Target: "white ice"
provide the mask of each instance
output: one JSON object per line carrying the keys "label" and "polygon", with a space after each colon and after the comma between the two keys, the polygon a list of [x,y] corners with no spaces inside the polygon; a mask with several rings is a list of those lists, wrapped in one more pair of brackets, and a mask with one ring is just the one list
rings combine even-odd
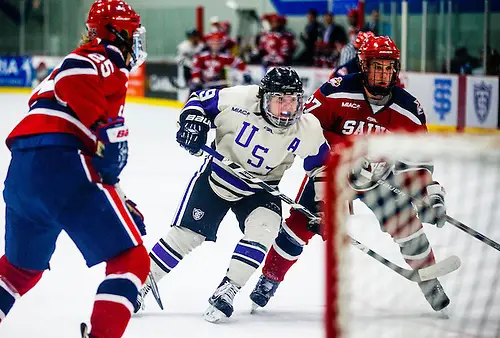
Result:
{"label": "white ice", "polygon": [[[147,299],[147,310],[132,318],[124,337],[162,337],[189,338],[208,337],[227,338],[266,337],[315,338],[324,337],[324,244],[319,238],[314,238],[266,308],[253,315],[249,314],[250,302],[248,296],[258,277],[258,271],[235,299],[235,313],[227,322],[215,325],[204,321],[202,317],[208,299],[224,275],[234,246],[241,236],[234,216],[229,213],[220,227],[218,243],[205,243],[182,261],[176,269],[160,282],[159,286],[165,309],[161,312],[152,298]],[[457,272],[442,278],[442,282],[451,299],[450,319],[440,319],[428,305],[417,287],[354,248],[349,248],[351,269],[349,287],[341,291],[350,294],[352,310],[349,320],[349,337],[500,337],[500,253],[447,224],[443,230],[425,226],[438,260],[455,253],[462,259],[463,265]],[[148,250],[167,232],[173,215],[188,180],[201,163],[201,159],[191,156],[175,143],[177,109],[129,104],[125,112],[131,133],[129,163],[123,173],[121,184],[127,195],[136,202],[146,218],[148,234],[144,239]],[[63,232],[59,238],[51,266],[37,286],[19,301],[0,326],[0,338],[38,338],[79,337],[79,323],[89,319],[95,291],[103,276],[103,264],[88,270],[76,247]],[[445,171],[445,162],[437,162],[436,178],[448,189],[450,214],[500,242],[499,187],[498,166],[485,174],[476,164],[454,165],[451,171]],[[349,232],[355,237],[387,257],[404,266],[397,247],[388,236],[381,232],[374,218],[362,204],[355,202],[356,215],[350,218]],[[4,139],[24,114],[27,106],[27,94],[1,94],[0,139]],[[298,161],[285,175],[279,188],[293,198],[303,177],[302,164]],[[0,150],[0,176],[5,177],[10,158],[9,150],[4,145]],[[480,176],[484,183],[477,183]]]}

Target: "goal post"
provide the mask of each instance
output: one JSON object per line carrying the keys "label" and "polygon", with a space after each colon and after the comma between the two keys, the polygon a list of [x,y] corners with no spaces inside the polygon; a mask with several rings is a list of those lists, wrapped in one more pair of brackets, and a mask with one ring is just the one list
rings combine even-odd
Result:
{"label": "goal post", "polygon": [[[380,189],[363,194],[365,201],[372,199],[372,211],[357,199],[354,205],[354,215],[349,215],[346,201],[359,197],[349,186],[347,178],[352,169],[364,158],[395,163],[400,160],[434,162],[434,177],[446,190],[445,202],[448,214],[500,244],[500,135],[428,134],[422,135],[388,134],[356,138],[334,146],[327,168],[327,181],[325,195],[324,222],[326,242],[326,306],[325,325],[327,338],[352,337],[500,337],[500,252],[448,223],[439,229],[434,225],[424,224],[423,228],[438,263],[453,254],[461,258],[462,264],[456,271],[438,278],[451,301],[444,311],[436,312],[429,306],[417,283],[407,280],[353,247],[347,234],[351,235],[400,266],[411,270],[406,263],[399,245],[379,223],[375,216],[399,209],[400,200],[395,199],[393,194]],[[398,188],[411,194],[422,190],[426,185],[419,176],[410,176]],[[406,208],[406,213],[416,213],[416,209]],[[398,218],[412,217],[401,213]]]}

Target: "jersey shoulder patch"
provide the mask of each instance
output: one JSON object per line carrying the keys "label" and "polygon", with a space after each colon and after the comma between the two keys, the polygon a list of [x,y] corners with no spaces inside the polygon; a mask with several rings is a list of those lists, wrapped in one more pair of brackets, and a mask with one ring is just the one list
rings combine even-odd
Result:
{"label": "jersey shoulder patch", "polygon": [[326,97],[330,97],[334,94],[343,92],[348,93],[362,93],[361,75],[356,73],[354,74],[348,74],[344,76],[332,77],[329,81],[324,83],[320,88],[321,93]]}
{"label": "jersey shoulder patch", "polygon": [[[397,86],[393,90],[393,103],[412,115],[412,116],[417,118],[420,122],[421,126],[426,124],[426,115],[420,102],[412,95],[404,89]],[[413,120],[415,118],[409,117]]]}

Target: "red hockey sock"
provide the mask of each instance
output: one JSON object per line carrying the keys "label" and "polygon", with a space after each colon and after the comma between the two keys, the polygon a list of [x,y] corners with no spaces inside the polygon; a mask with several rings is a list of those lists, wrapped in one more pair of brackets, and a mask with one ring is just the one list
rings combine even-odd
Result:
{"label": "red hockey sock", "polygon": [[299,256],[292,260],[289,260],[280,255],[275,249],[273,245],[267,255],[265,263],[262,272],[266,277],[274,281],[279,282],[283,281],[285,276],[288,271],[297,260]]}
{"label": "red hockey sock", "polygon": [[16,267],[10,263],[4,254],[0,259],[0,321],[6,316],[13,306],[17,298],[18,298],[26,293],[35,286],[42,277],[43,271],[29,270]]}
{"label": "red hockey sock", "polygon": [[117,338],[122,337],[129,322],[138,293],[146,279],[150,269],[150,260],[147,252],[143,245],[125,251],[107,262],[106,275],[105,279],[98,288],[91,319],[92,326],[90,336],[93,338]]}

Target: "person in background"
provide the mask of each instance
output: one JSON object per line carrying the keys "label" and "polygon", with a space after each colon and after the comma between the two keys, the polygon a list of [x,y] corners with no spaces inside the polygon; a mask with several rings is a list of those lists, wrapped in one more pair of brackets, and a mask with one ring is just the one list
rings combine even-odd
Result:
{"label": "person in background", "polygon": [[201,52],[204,46],[200,32],[195,29],[191,29],[186,34],[186,40],[182,41],[177,47],[176,61],[179,65],[183,67],[183,73],[186,84],[191,78],[193,56]]}
{"label": "person in background", "polygon": [[379,24],[380,16],[379,11],[375,9],[373,9],[371,13],[371,19],[362,29],[362,31],[368,32],[369,31],[373,32],[376,36],[380,34],[380,28]]}
{"label": "person in background", "polygon": [[317,42],[321,37],[324,31],[324,26],[317,21],[318,12],[314,9],[310,9],[307,14],[308,22],[300,36],[301,41],[304,43],[304,49],[297,59],[297,62],[301,64],[308,65],[313,64],[313,58],[315,57]]}
{"label": "person in background", "polygon": [[334,23],[334,15],[330,12],[328,12],[323,15],[323,20],[325,27],[324,33],[322,38],[323,42],[327,42],[333,46],[336,42],[340,42],[346,45],[347,41],[347,36],[344,28]]}
{"label": "person in background", "polygon": [[359,31],[358,26],[359,14],[358,9],[354,8],[350,10],[349,10],[347,14],[348,24],[349,26],[347,34],[348,36],[348,41],[352,43],[354,43],[354,41]]}
{"label": "person in background", "polygon": [[293,54],[296,48],[296,43],[294,34],[286,29],[286,17],[277,14],[269,15],[270,31],[262,35],[259,41],[258,52],[261,57],[261,64],[265,67],[290,65]]}
{"label": "person in background", "polygon": [[334,54],[332,46],[328,43],[321,40],[316,41],[315,55],[313,61],[313,66],[319,68],[334,68],[337,63],[337,56],[338,55]]}

